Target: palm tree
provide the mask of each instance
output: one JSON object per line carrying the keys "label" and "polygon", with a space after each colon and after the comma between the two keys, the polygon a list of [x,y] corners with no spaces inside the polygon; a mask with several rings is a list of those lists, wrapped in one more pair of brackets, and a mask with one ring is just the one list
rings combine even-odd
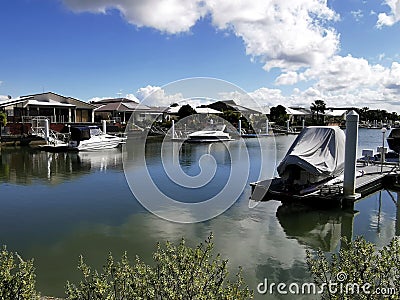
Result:
{"label": "palm tree", "polygon": [[316,113],[317,115],[317,122],[321,121],[320,120],[319,115],[319,113],[324,114],[326,109],[326,105],[324,101],[320,99],[319,99],[317,100],[316,100],[312,103],[310,108],[313,114]]}

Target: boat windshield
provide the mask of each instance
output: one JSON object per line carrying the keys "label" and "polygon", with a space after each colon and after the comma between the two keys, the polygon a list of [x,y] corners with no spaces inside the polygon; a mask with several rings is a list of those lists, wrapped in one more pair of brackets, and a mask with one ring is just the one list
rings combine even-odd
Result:
{"label": "boat windshield", "polygon": [[100,128],[96,128],[98,127],[94,128],[90,128],[90,136],[97,136],[102,135],[102,130],[101,132]]}
{"label": "boat windshield", "polygon": [[204,128],[203,131],[224,131],[226,126],[223,124],[214,124],[216,125],[211,125]]}

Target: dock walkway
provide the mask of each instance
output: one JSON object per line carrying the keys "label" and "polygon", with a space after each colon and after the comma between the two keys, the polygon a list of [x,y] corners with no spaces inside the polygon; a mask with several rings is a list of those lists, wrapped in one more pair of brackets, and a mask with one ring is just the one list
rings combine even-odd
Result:
{"label": "dock walkway", "polygon": [[386,163],[382,166],[376,163],[368,164],[358,162],[356,168],[356,176],[355,192],[362,197],[352,199],[346,198],[343,193],[343,180],[338,178],[316,187],[314,191],[303,195],[297,194],[293,194],[284,191],[276,190],[272,188],[278,179],[267,180],[251,183],[252,191],[251,199],[255,201],[260,201],[277,200],[283,203],[299,203],[321,208],[338,207],[349,207],[353,206],[355,202],[364,197],[383,188],[393,188],[397,185],[400,174],[400,170],[399,165],[391,163]]}

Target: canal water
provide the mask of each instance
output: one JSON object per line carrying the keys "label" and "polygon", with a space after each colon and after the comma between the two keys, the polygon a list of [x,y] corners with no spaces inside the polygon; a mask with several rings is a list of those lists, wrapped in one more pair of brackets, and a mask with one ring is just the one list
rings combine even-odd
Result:
{"label": "canal water", "polygon": [[[67,280],[75,282],[81,279],[77,267],[78,257],[81,253],[89,264],[100,269],[110,251],[118,258],[125,250],[132,259],[137,255],[149,264],[157,242],[171,241],[178,242],[183,236],[190,245],[195,245],[205,240],[211,231],[214,235],[215,250],[229,260],[229,268],[232,274],[242,265],[245,280],[255,292],[255,299],[272,299],[281,297],[257,294],[256,285],[267,278],[269,282],[305,282],[309,279],[305,262],[305,250],[321,248],[327,252],[338,251],[341,236],[352,237],[361,235],[380,246],[387,244],[400,231],[396,219],[396,206],[393,199],[397,200],[397,193],[389,191],[378,192],[357,203],[355,207],[358,213],[354,215],[340,211],[296,211],[283,207],[276,201],[263,202],[255,206],[249,204],[250,189],[248,183],[258,178],[262,162],[270,170],[282,159],[295,136],[264,137],[260,143],[255,139],[247,139],[244,146],[236,141],[229,142],[229,146],[217,145],[184,145],[179,154],[179,165],[186,174],[193,176],[202,171],[197,161],[205,154],[213,156],[215,160],[208,162],[216,166],[214,180],[198,190],[176,186],[167,175],[161,160],[161,139],[147,140],[145,152],[145,165],[136,164],[143,154],[139,142],[130,139],[125,150],[115,149],[101,152],[63,153],[48,153],[29,148],[0,148],[0,244],[6,244],[9,250],[16,251],[26,258],[34,258],[37,276],[37,288],[43,295],[64,296],[64,287]],[[242,155],[250,161],[243,171],[244,191],[231,195],[233,205],[219,216],[202,222],[190,223],[190,216],[181,223],[173,221],[175,215],[178,219],[185,212],[171,209],[166,220],[147,211],[133,195],[131,189],[139,188],[143,183],[139,180],[128,184],[125,175],[148,173],[157,185],[162,193],[183,202],[200,202],[216,195],[227,184],[233,164],[240,164]],[[378,130],[361,129],[359,133],[359,154],[364,148],[375,149],[382,144],[382,133]],[[262,159],[259,146],[269,149],[268,159]],[[158,201],[158,195],[149,192],[147,200]]]}

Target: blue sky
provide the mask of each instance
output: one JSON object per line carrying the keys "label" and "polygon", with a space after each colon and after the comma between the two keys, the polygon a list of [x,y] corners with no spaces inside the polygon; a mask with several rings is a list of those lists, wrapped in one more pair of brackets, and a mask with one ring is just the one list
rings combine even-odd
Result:
{"label": "blue sky", "polygon": [[[349,0],[258,0],[248,1],[204,0],[200,1],[168,0],[15,0],[0,2],[0,35],[2,40],[0,54],[0,95],[18,96],[49,91],[85,100],[96,98],[124,96],[142,98],[152,93],[152,103],[166,104],[179,99],[182,95],[167,95],[161,87],[176,80],[200,76],[217,78],[231,82],[246,91],[261,104],[270,105],[280,104],[309,106],[315,99],[322,99],[330,106],[354,105],[400,111],[400,0],[363,1]],[[228,92],[223,97],[231,97]]]}

